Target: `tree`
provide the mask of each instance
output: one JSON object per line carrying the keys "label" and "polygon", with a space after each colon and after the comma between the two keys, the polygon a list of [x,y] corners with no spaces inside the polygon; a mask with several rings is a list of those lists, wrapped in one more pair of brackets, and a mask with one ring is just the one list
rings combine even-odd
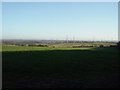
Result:
{"label": "tree", "polygon": [[117,44],[117,45],[120,49],[120,40]]}

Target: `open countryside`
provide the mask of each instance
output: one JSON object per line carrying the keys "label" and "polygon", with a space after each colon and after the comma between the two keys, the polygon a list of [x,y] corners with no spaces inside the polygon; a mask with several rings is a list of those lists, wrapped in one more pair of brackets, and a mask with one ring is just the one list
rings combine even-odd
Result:
{"label": "open countryside", "polygon": [[118,15],[118,2],[73,2],[68,2],[72,0],[68,0],[65,2],[5,2],[2,3],[2,23],[3,29],[2,38],[0,44],[0,53],[2,53],[2,86],[3,90],[6,89],[10,89],[14,88],[17,89],[21,88],[21,89],[40,88],[38,89],[45,88],[120,88],[119,75],[120,75],[119,68],[120,39],[118,39]]}
{"label": "open countryside", "polygon": [[13,88],[11,87],[18,88],[22,88],[20,87],[27,88],[63,88],[67,87],[74,88],[91,88],[95,87],[97,88],[101,87],[105,88],[112,87],[119,87],[118,80],[118,75],[119,77],[118,70],[118,66],[119,68],[118,61],[118,47],[90,47],[70,48],[63,48],[65,47],[60,48],[46,47],[26,46],[21,46],[5,45],[2,47],[3,57],[3,78],[4,82],[3,83],[3,87],[8,88]]}

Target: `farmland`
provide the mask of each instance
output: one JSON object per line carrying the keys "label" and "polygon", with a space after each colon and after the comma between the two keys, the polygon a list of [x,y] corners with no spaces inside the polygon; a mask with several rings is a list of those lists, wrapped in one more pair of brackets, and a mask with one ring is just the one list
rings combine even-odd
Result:
{"label": "farmland", "polygon": [[113,87],[111,88],[119,87],[119,83],[118,78],[119,74],[118,70],[119,66],[118,63],[118,51],[117,47],[87,47],[75,48],[71,48],[61,47],[63,48],[58,47],[52,48],[54,47],[38,47],[26,46],[22,46],[4,45],[2,48],[2,55],[3,61],[2,59],[3,67],[3,88],[62,88],[66,87],[73,88],[100,88],[98,87],[104,88],[108,88]]}

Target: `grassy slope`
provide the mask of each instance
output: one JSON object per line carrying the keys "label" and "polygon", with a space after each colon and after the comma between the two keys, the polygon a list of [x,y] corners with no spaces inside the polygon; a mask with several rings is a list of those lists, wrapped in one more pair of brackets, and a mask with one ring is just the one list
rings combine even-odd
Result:
{"label": "grassy slope", "polygon": [[88,47],[89,48],[59,48],[45,47],[39,47],[25,46],[3,46],[2,49],[2,51],[35,51],[48,50],[86,50],[93,49]]}
{"label": "grassy slope", "polygon": [[118,66],[118,53],[117,48],[81,48],[76,48],[78,50],[74,50],[75,48],[48,48],[30,47],[10,46],[4,46],[3,49],[3,87],[117,87],[118,82],[117,81]]}

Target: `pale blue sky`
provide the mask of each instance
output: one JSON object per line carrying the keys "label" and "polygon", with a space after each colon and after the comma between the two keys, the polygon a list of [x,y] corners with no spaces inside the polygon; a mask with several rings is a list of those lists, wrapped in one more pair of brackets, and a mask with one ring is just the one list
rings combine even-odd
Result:
{"label": "pale blue sky", "polygon": [[76,40],[93,40],[93,38],[96,40],[118,40],[118,3],[116,2],[67,2],[5,2],[7,3],[3,3],[3,39],[41,39],[52,39],[57,40],[55,39],[61,40],[59,39],[63,40],[66,39],[67,36],[69,40],[73,39],[74,36]]}

